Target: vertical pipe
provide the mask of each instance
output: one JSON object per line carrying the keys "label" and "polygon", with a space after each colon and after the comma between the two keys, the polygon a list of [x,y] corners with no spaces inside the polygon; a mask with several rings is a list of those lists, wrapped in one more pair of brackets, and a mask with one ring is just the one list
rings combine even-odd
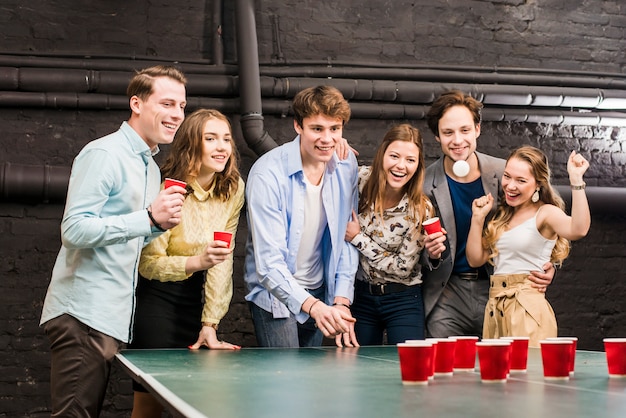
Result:
{"label": "vertical pipe", "polygon": [[272,137],[265,131],[263,122],[259,64],[258,55],[258,45],[257,41],[254,4],[254,0],[237,0],[235,4],[236,24],[237,50],[239,73],[239,81],[240,107],[242,132],[249,147],[259,155],[264,153],[277,146]]}
{"label": "vertical pipe", "polygon": [[213,3],[212,20],[212,24],[211,28],[213,32],[213,37],[212,41],[213,47],[213,64],[218,65],[223,65],[223,47],[222,28],[223,18],[222,20],[223,3],[222,5],[223,0],[214,0]]}

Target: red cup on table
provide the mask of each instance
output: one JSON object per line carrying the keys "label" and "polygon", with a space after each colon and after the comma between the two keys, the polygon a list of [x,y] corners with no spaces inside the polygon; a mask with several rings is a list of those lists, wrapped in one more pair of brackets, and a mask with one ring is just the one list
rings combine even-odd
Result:
{"label": "red cup on table", "polygon": [[418,341],[413,340],[409,342],[398,343],[397,347],[400,365],[401,377],[403,385],[427,385],[432,368],[433,356],[433,344],[422,340]]}
{"label": "red cup on table", "polygon": [[479,339],[477,336],[453,336],[457,341],[455,351],[454,372],[461,372],[465,371],[472,372],[475,370],[476,358],[476,344]]}
{"label": "red cup on table", "polygon": [[529,344],[529,337],[521,336],[512,336],[508,337],[502,337],[499,339],[511,341],[511,353],[510,372],[526,373],[527,369],[528,352]]}
{"label": "red cup on table", "polygon": [[423,222],[422,225],[425,231],[428,235],[441,231],[441,226],[439,217],[434,217],[429,219],[428,219]]}
{"label": "red cup on table", "polygon": [[575,365],[575,361],[577,345],[578,338],[576,337],[551,337],[545,339],[550,340],[568,340],[573,342],[572,346],[570,347],[571,353],[569,367],[569,371],[570,375],[574,375]]}
{"label": "red cup on table", "polygon": [[510,367],[511,347],[511,341],[493,339],[495,340],[484,340],[476,343],[480,369],[481,381],[485,383],[491,383],[506,382]]}
{"label": "red cup on table", "polygon": [[453,336],[449,338],[441,338],[437,339],[437,346],[436,350],[434,374],[436,376],[452,376],[454,369],[455,354],[457,341]]}
{"label": "red cup on table", "polygon": [[224,242],[228,244],[228,248],[230,248],[231,243],[232,239],[232,233],[227,232],[223,231],[214,231],[214,241],[220,241]]}
{"label": "red cup on table", "polygon": [[570,375],[570,368],[573,340],[559,339],[554,339],[546,339],[540,341],[541,352],[544,374],[544,378],[547,380],[568,380]]}
{"label": "red cup on table", "polygon": [[604,338],[603,341],[606,355],[609,377],[612,378],[626,378],[626,338]]}
{"label": "red cup on table", "polygon": [[437,355],[438,342],[439,338],[426,338],[425,341],[431,343],[433,347],[433,359],[430,377],[432,379],[434,378],[436,361]]}
{"label": "red cup on table", "polygon": [[183,181],[170,178],[166,178],[164,182],[164,188],[166,189],[172,186],[179,186],[186,189],[187,183]]}

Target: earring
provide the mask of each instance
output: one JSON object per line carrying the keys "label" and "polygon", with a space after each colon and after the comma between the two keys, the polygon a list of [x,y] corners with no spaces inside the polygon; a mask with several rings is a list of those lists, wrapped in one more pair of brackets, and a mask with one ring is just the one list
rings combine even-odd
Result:
{"label": "earring", "polygon": [[535,203],[539,201],[539,188],[537,188],[533,194],[531,198],[531,200],[534,204]]}

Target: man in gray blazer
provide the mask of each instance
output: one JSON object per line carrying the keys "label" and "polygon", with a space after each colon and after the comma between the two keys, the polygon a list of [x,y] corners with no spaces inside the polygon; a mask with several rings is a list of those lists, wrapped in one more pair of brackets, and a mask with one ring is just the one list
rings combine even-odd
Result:
{"label": "man in gray blazer", "polygon": [[[489,295],[489,276],[492,266],[486,265],[478,269],[470,267],[465,256],[465,251],[472,213],[471,206],[474,199],[490,193],[498,200],[501,189],[501,180],[505,164],[504,160],[476,152],[477,139],[480,133],[482,103],[460,91],[453,90],[444,93],[435,100],[427,115],[427,123],[441,146],[443,156],[427,168],[424,184],[424,191],[434,205],[444,231],[429,235],[425,242],[426,253],[424,262],[423,295],[425,307],[427,335],[433,337],[445,337],[457,335],[475,335],[481,337],[486,303]],[[556,272],[551,263],[547,263],[542,272],[533,272],[530,277],[536,287],[544,292]],[[498,205],[494,205],[491,216]]]}

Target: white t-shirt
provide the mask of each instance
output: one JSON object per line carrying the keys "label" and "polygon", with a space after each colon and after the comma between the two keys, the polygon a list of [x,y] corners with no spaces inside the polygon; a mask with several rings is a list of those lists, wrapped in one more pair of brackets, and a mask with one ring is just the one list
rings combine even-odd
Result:
{"label": "white t-shirt", "polygon": [[326,229],[327,221],[321,197],[323,178],[318,185],[312,185],[304,175],[304,180],[306,187],[306,191],[304,209],[304,227],[296,260],[296,271],[294,276],[300,285],[307,289],[317,289],[322,285],[324,279],[323,274],[322,251],[321,244],[324,231]]}

